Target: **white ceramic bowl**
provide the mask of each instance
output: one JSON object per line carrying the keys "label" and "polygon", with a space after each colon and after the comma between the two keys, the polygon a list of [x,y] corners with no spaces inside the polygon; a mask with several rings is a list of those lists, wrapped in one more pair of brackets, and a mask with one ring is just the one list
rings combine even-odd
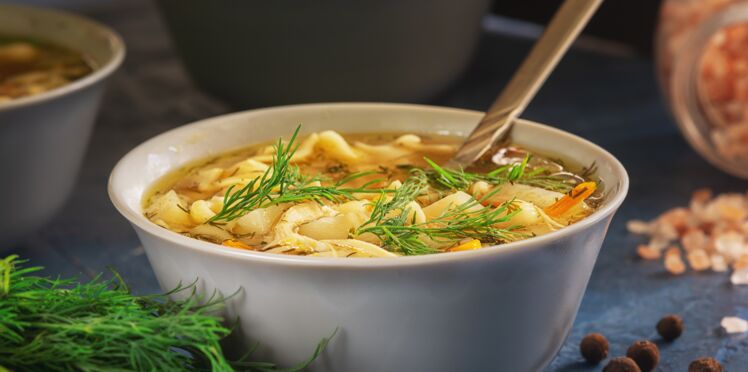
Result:
{"label": "white ceramic bowl", "polygon": [[61,45],[82,53],[95,64],[95,70],[89,75],[72,83],[45,93],[0,103],[0,168],[5,176],[0,186],[0,246],[4,246],[39,227],[61,207],[73,189],[92,130],[96,114],[104,88],[104,82],[120,64],[124,56],[124,46],[120,38],[110,29],[96,22],[68,13],[37,8],[0,4],[0,34],[31,37]]}
{"label": "white ceramic bowl", "polygon": [[312,369],[322,371],[465,371],[472,370],[539,371],[554,357],[570,329],[613,214],[624,199],[629,184],[623,166],[605,150],[574,135],[536,123],[519,121],[512,132],[515,142],[584,164],[595,162],[609,192],[605,203],[589,217],[557,232],[509,244],[474,251],[387,259],[332,259],[266,254],[234,249],[188,238],[155,225],[143,216],[141,204],[144,191],[161,176],[193,160],[208,157],[252,143],[268,141],[290,133],[301,122],[303,133],[329,129],[345,132],[402,131],[420,133],[467,133],[479,120],[482,113],[457,109],[397,104],[314,104],[255,110],[208,119],[164,133],[135,148],[118,163],[110,177],[109,192],[114,205],[134,226],[163,289],[196,280],[203,294],[217,290],[226,295],[242,290],[228,305],[228,316],[240,316],[240,337],[248,344],[258,340],[263,345],[258,355],[288,365],[308,357],[318,341],[339,326],[339,332]]}

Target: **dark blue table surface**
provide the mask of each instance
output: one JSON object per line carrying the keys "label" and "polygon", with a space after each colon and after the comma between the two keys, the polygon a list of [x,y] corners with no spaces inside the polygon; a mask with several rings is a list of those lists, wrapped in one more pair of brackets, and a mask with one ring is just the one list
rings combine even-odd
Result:
{"label": "dark blue table surface", "polygon": [[[616,216],[601,252],[571,334],[548,371],[592,371],[602,369],[581,363],[577,345],[584,334],[594,331],[605,333],[611,342],[611,355],[623,355],[631,342],[643,338],[657,339],[654,325],[663,314],[678,313],[685,319],[686,331],[680,339],[670,344],[660,344],[662,355],[659,371],[685,371],[690,360],[700,356],[715,356],[730,371],[748,371],[748,335],[725,336],[718,330],[721,317],[734,314],[748,319],[748,287],[734,288],[724,273],[689,273],[680,277],[667,276],[659,262],[641,262],[633,253],[638,239],[625,233],[625,221],[634,218],[649,219],[668,208],[686,203],[694,188],[707,186],[719,191],[745,191],[748,183],[721,173],[707,164],[686,143],[677,130],[660,97],[651,62],[646,59],[577,48],[566,57],[523,117],[543,122],[585,137],[609,150],[624,163],[632,179],[628,199]],[[90,4],[85,13],[112,26],[122,34],[128,46],[128,58],[109,86],[75,194],[53,221],[35,235],[3,253],[17,253],[44,267],[49,275],[92,277],[110,265],[116,267],[138,293],[153,293],[159,289],[148,262],[131,227],[112,207],[105,191],[108,175],[115,162],[134,146],[156,134],[191,121],[231,111],[228,106],[199,92],[185,76],[152,3],[141,1],[99,3],[83,1]],[[486,32],[479,46],[476,58],[460,81],[430,103],[478,110],[488,107],[532,42]]]}

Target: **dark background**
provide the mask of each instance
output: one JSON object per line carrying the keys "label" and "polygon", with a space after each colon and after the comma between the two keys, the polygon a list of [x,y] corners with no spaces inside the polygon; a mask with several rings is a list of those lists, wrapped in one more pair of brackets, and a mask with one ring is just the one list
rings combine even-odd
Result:
{"label": "dark background", "polygon": [[[606,0],[586,28],[586,33],[610,40],[624,43],[633,47],[643,54],[651,55],[653,35],[661,0]],[[492,8],[493,12],[499,15],[530,21],[536,23],[545,24],[551,17],[562,0],[521,0],[517,1],[495,0]]]}
{"label": "dark background", "polygon": [[[652,50],[653,33],[655,29],[658,12],[662,0],[605,0],[601,7],[590,22],[586,29],[586,33],[608,40],[628,45],[641,54],[650,55]],[[563,0],[494,0],[492,10],[495,14],[539,24],[546,24]],[[108,3],[115,0],[23,0],[22,3],[50,6],[75,10],[97,11],[97,8],[106,8]],[[428,0],[423,1],[428,4]]]}

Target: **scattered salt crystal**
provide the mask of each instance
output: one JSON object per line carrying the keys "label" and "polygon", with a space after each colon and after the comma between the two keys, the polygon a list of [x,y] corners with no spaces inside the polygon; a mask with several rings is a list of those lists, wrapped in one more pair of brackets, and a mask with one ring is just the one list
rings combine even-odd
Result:
{"label": "scattered salt crystal", "polygon": [[748,254],[743,254],[735,260],[732,264],[732,269],[737,270],[748,269]]}
{"label": "scattered salt crystal", "polygon": [[627,222],[627,230],[633,234],[644,235],[651,233],[652,229],[652,224],[641,220],[632,220]]}
{"label": "scattered salt crystal", "polygon": [[684,273],[686,269],[685,263],[683,261],[681,257],[681,253],[677,247],[671,247],[667,249],[665,255],[664,264],[667,271],[675,275],[679,275]]}
{"label": "scattered salt crystal", "polygon": [[652,248],[648,245],[639,245],[637,249],[637,253],[639,257],[645,260],[653,260],[661,258],[661,250]]}
{"label": "scattered salt crystal", "polygon": [[692,197],[690,203],[690,208],[693,214],[698,214],[703,211],[705,207],[712,197],[712,190],[708,188],[703,188],[696,190],[692,193]]}
{"label": "scattered salt crystal", "polygon": [[748,331],[748,321],[738,317],[724,317],[721,321],[721,325],[726,333],[730,334],[741,333]]}
{"label": "scattered salt crystal", "polygon": [[732,193],[721,195],[715,198],[713,202],[709,204],[705,211],[706,215],[712,220],[724,220],[736,222],[739,222],[745,219],[748,215],[748,209],[746,209],[745,200],[741,194]]}
{"label": "scattered salt crystal", "polygon": [[657,220],[658,224],[658,227],[668,227],[674,232],[668,231],[662,231],[662,233],[666,234],[665,236],[674,238],[688,230],[693,221],[690,211],[686,208],[680,207],[678,208],[674,208],[667,211],[660,215]]}
{"label": "scattered salt crystal", "polygon": [[[649,236],[649,243],[637,246],[637,255],[644,260],[654,260],[664,256],[664,265],[667,271],[676,275],[684,273],[690,266],[695,272],[710,269],[716,272],[726,272],[731,268],[735,271],[730,280],[737,285],[748,284],[748,193],[741,194],[735,193],[713,196],[710,189],[700,189],[693,192],[689,208],[675,208],[668,210],[651,222],[636,220],[629,221],[626,226],[630,232]],[[741,114],[748,120],[748,108],[742,108]],[[748,78],[747,76],[745,94],[748,99]],[[748,123],[746,123],[746,143],[748,143]],[[745,68],[748,72],[748,59]],[[746,34],[748,38],[748,27]]]}
{"label": "scattered salt crystal", "polygon": [[687,232],[681,239],[681,243],[683,247],[686,251],[701,250],[706,248],[708,241],[706,234],[701,230],[696,229],[692,229]]}
{"label": "scattered salt crystal", "polygon": [[744,236],[735,232],[729,232],[722,234],[715,237],[714,242],[715,249],[720,253],[730,259],[736,259],[742,255],[745,248],[744,241],[745,241]]}
{"label": "scattered salt crystal", "polygon": [[679,235],[678,231],[674,225],[667,223],[657,222],[653,228],[652,235],[653,239],[656,238],[671,241],[677,239]]}
{"label": "scattered salt crystal", "polygon": [[666,248],[670,243],[678,238],[678,234],[676,229],[671,225],[664,223],[655,223],[651,235],[650,240],[648,244],[652,249],[658,250],[662,250]]}
{"label": "scattered salt crystal", "polygon": [[700,249],[696,249],[691,251],[687,253],[687,258],[689,265],[693,270],[698,271],[702,271],[710,268],[711,264],[709,257],[704,250]]}
{"label": "scattered salt crystal", "polygon": [[730,279],[732,284],[735,285],[744,285],[748,284],[748,269],[743,269],[737,270],[733,272]]}
{"label": "scattered salt crystal", "polygon": [[648,245],[651,249],[660,251],[665,249],[672,241],[671,239],[666,238],[659,236],[652,236],[649,242],[648,241]]}
{"label": "scattered salt crystal", "polygon": [[716,254],[714,254],[710,256],[711,263],[711,267],[712,271],[719,272],[723,272],[727,271],[728,267],[726,262],[723,256]]}

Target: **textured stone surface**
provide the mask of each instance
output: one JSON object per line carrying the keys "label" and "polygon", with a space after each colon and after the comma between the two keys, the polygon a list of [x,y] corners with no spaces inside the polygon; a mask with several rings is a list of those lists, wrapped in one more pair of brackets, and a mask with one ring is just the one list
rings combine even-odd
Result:
{"label": "textured stone surface", "polygon": [[[731,372],[748,369],[748,335],[725,336],[718,330],[722,316],[735,315],[748,319],[748,286],[732,287],[726,274],[689,272],[677,278],[668,276],[658,261],[642,262],[634,255],[638,239],[625,233],[625,221],[635,218],[650,219],[666,208],[687,203],[692,189],[707,186],[719,191],[746,191],[748,183],[717,172],[690,149],[677,131],[661,101],[650,61],[576,50],[567,56],[524,116],[579,134],[610,150],[629,170],[632,180],[630,196],[615,219],[596,266],[571,334],[548,371],[594,371],[602,369],[584,364],[577,348],[582,337],[589,332],[602,332],[610,342],[610,357],[621,356],[633,340],[649,338],[657,343],[662,353],[659,371],[685,371],[690,361],[700,356],[714,356]],[[17,246],[6,248],[4,254],[17,253],[47,268],[48,274],[92,276],[111,265],[117,268],[139,293],[151,293],[159,289],[134,232],[110,205],[106,192],[107,176],[117,160],[135,145],[156,134],[188,122],[230,111],[229,107],[197,91],[184,74],[151,2],[138,0],[106,3],[85,2],[85,13],[115,27],[124,37],[130,52],[122,69],[115,75],[103,106],[76,193],[64,209],[47,227]],[[476,109],[486,108],[530,46],[530,42],[486,34],[482,40],[476,60],[459,82],[430,103]],[[681,315],[686,326],[683,335],[673,343],[660,342],[654,325],[669,312]]]}

